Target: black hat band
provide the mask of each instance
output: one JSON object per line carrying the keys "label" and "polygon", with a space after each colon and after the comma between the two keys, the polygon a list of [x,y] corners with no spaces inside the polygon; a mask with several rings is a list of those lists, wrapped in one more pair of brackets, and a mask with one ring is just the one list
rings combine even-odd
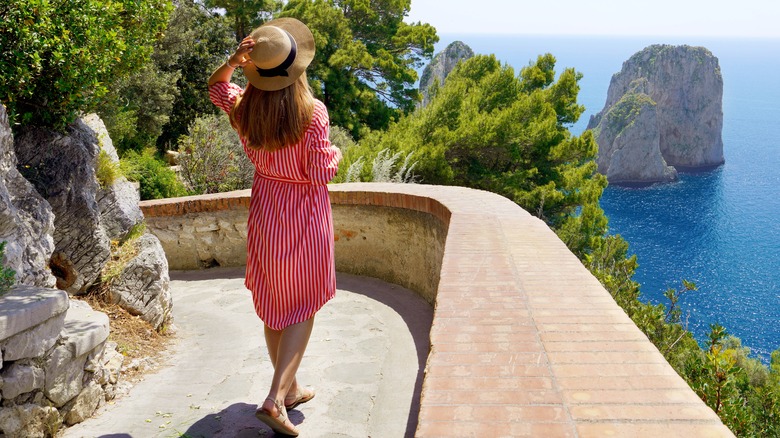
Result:
{"label": "black hat band", "polygon": [[287,58],[278,66],[270,69],[262,69],[258,67],[256,68],[258,73],[261,77],[271,78],[272,77],[289,77],[287,70],[293,63],[297,55],[297,45],[294,39],[290,33],[283,29],[289,39],[291,44],[290,52]]}

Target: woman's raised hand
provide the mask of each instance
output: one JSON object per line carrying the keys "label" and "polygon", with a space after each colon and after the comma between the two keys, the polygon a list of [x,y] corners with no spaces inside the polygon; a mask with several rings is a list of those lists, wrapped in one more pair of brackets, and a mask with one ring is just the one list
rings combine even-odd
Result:
{"label": "woman's raised hand", "polygon": [[255,41],[250,37],[252,36],[247,36],[240,42],[234,54],[230,56],[229,63],[233,66],[239,67],[243,67],[252,61],[251,60],[248,55],[252,50],[253,46],[255,45]]}

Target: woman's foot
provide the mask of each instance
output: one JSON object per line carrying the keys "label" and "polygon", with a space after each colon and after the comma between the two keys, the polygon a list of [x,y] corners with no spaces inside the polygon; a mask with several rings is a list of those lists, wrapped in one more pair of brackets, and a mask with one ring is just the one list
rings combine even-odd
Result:
{"label": "woman's foot", "polygon": [[290,436],[298,436],[299,432],[289,419],[287,415],[285,407],[279,402],[270,397],[269,396],[257,410],[255,414],[258,419],[270,427],[274,432]]}
{"label": "woman's foot", "polygon": [[298,386],[295,391],[288,394],[284,401],[285,406],[286,410],[290,410],[295,408],[299,405],[307,402],[314,398],[315,394],[314,390],[308,387],[304,388]]}

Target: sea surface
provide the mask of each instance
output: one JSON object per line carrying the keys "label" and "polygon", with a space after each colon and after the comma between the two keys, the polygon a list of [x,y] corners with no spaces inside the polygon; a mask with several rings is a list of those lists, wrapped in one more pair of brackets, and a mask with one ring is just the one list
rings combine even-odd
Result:
{"label": "sea surface", "polygon": [[767,362],[771,352],[780,348],[780,76],[780,40],[699,38],[691,37],[595,37],[500,35],[445,35],[436,46],[436,53],[453,41],[462,40],[478,54],[495,54],[499,60],[519,70],[544,53],[552,53],[557,59],[556,72],[571,66],[583,74],[578,102],[586,107],[585,113],[569,130],[578,135],[585,129],[589,118],[603,108],[611,77],[631,55],[652,44],[683,44],[706,47],[718,58],[724,82],[723,104],[724,120],[723,135],[725,164],[710,172],[682,174],[678,182],[641,188],[607,187],[600,203],[609,218],[610,234],[621,234],[629,243],[629,253],[637,255],[639,266],[634,279],[640,283],[643,300],[667,304],[663,294],[666,289],[681,287],[681,279],[695,282],[699,289],[685,296],[681,303],[689,328],[701,342],[706,337],[711,323],[721,324],[756,355]]}

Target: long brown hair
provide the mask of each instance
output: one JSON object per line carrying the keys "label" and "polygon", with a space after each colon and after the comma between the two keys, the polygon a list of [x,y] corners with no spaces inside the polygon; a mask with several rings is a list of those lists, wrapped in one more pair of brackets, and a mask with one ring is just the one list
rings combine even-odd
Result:
{"label": "long brown hair", "polygon": [[247,140],[247,146],[256,149],[263,149],[270,152],[275,151],[294,144],[300,141],[311,121],[314,108],[314,100],[304,72],[292,85],[277,91],[267,91],[261,90],[249,84],[243,94],[237,98],[230,114],[230,121],[241,137]]}

